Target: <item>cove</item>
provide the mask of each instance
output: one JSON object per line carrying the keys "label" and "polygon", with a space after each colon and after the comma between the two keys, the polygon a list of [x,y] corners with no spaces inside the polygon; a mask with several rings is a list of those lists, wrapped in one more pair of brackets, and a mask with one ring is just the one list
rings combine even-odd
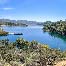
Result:
{"label": "cove", "polygon": [[43,32],[42,28],[44,27],[42,26],[34,26],[22,27],[18,27],[14,26],[12,27],[6,26],[1,27],[6,31],[10,32],[13,33],[11,32],[18,33],[23,33],[23,35],[10,35],[4,36],[0,36],[0,40],[4,39],[8,39],[12,42],[16,41],[16,39],[20,37],[25,39],[26,40],[30,41],[35,40],[40,43],[49,45],[49,47],[62,50],[66,50],[66,36],[61,36],[56,34],[45,32]]}

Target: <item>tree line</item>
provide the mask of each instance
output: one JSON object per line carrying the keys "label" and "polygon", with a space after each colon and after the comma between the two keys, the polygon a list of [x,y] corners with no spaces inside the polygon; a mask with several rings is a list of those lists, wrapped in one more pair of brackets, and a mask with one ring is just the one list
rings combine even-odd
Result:
{"label": "tree line", "polygon": [[66,21],[65,21],[59,20],[61,21],[53,22],[48,22],[44,23],[43,31],[46,32],[50,32],[57,33],[61,35],[66,35]]}

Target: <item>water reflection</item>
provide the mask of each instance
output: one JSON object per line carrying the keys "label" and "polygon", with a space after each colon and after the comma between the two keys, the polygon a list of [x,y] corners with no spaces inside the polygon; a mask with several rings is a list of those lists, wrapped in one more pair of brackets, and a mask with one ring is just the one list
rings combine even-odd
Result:
{"label": "water reflection", "polygon": [[65,41],[66,41],[66,36],[61,35],[56,33],[50,32],[49,31],[49,35],[50,35],[55,38],[56,38],[56,37],[61,39]]}

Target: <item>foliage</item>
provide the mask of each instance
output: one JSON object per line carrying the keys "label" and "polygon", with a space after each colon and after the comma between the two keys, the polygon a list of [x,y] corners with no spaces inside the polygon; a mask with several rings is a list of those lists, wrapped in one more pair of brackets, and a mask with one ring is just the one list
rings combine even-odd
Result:
{"label": "foliage", "polygon": [[61,20],[56,22],[46,23],[44,24],[43,31],[45,31],[57,33],[61,35],[66,35],[66,21],[63,21]]}
{"label": "foliage", "polygon": [[59,50],[55,49],[53,49],[49,48],[49,46],[45,44],[41,44],[36,41],[35,40],[31,42],[27,41],[22,38],[18,38],[15,42],[9,42],[8,38],[7,40],[0,40],[0,62],[2,65],[2,66],[6,65],[5,66],[9,65],[12,66],[22,66],[20,65],[27,66],[47,66],[48,65],[53,66],[55,62],[60,61],[58,60],[62,60],[66,58],[66,53],[64,50],[63,52]]}

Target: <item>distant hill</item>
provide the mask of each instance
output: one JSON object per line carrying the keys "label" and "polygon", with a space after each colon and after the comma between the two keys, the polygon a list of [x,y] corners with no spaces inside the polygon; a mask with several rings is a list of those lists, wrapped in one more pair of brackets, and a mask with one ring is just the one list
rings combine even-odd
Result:
{"label": "distant hill", "polygon": [[32,26],[37,25],[43,25],[43,22],[30,21],[24,20],[16,20],[4,19],[0,19],[0,24],[11,23],[18,24],[22,25],[20,24],[29,25],[34,25]]}
{"label": "distant hill", "polygon": [[0,26],[4,25],[9,26],[29,26],[27,24],[19,23],[15,20],[5,19],[0,19]]}
{"label": "distant hill", "polygon": [[29,25],[43,25],[43,22],[39,22],[33,21],[21,20],[17,20],[17,22],[22,23]]}

